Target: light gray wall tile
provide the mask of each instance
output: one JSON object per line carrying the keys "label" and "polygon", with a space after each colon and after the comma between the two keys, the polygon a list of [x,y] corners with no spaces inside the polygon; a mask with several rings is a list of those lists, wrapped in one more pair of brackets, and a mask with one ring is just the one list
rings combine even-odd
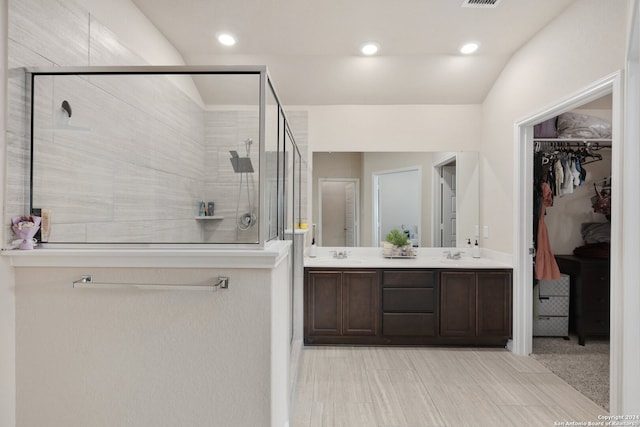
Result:
{"label": "light gray wall tile", "polygon": [[89,20],[90,30],[89,53],[89,65],[94,66],[111,66],[115,64],[140,65],[147,65],[147,62],[141,57],[133,52],[121,43],[115,34],[94,17],[90,16]]}
{"label": "light gray wall tile", "polygon": [[8,27],[9,39],[19,43],[23,48],[39,54],[53,63],[60,66],[88,66],[89,26],[89,17],[88,13],[78,8],[75,2],[58,0],[9,0],[9,23]]}

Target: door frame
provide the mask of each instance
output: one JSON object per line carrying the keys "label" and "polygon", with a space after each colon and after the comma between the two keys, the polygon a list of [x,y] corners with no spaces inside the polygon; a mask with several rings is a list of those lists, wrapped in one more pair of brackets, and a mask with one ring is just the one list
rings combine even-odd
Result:
{"label": "door frame", "polygon": [[[450,153],[446,153],[438,162],[433,164],[432,173],[432,194],[436,197],[432,197],[432,201],[431,205],[432,209],[432,226],[431,247],[437,247],[440,233],[441,211],[441,197],[442,197],[440,184],[442,179],[440,173],[442,167],[454,161],[456,162],[456,170],[457,172],[458,156],[456,152],[452,152]],[[456,240],[459,240],[459,222],[456,220]],[[458,212],[458,199],[456,196],[456,212]],[[456,188],[458,187],[456,182]]]}
{"label": "door frame", "polygon": [[323,225],[322,218],[322,184],[325,182],[338,182],[353,183],[355,187],[355,211],[356,209],[355,218],[355,246],[360,246],[360,178],[318,178],[318,225],[317,230],[318,232],[316,238],[318,246],[322,246],[322,229]]}
{"label": "door frame", "polygon": [[[616,197],[623,183],[623,151],[628,147],[624,146],[623,131],[623,71],[617,71],[595,82],[581,90],[541,110],[518,121],[514,125],[514,175],[515,181],[513,198],[515,202],[513,240],[514,253],[513,334],[512,352],[521,355],[529,355],[532,351],[533,309],[533,256],[528,249],[532,247],[533,221],[533,126],[539,123],[592,101],[608,94],[612,94],[612,178],[614,183],[612,203],[611,261],[611,285],[610,376],[611,402],[615,403],[617,399],[616,389],[620,379],[620,361],[622,330],[622,308],[621,253],[622,197]],[[611,405],[611,413],[616,413],[616,405]]]}

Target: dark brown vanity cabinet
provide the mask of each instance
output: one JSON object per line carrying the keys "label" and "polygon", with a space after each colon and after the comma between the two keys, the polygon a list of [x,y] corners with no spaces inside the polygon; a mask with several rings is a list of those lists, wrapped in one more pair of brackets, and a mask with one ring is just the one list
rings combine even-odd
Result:
{"label": "dark brown vanity cabinet", "polygon": [[437,291],[436,272],[427,270],[388,270],[382,272],[382,336],[387,337],[433,337],[437,335]]}
{"label": "dark brown vanity cabinet", "polygon": [[327,270],[311,270],[306,272],[305,289],[305,343],[347,343],[355,337],[375,337],[378,333],[378,314],[379,310],[378,285],[378,270],[337,271]]}
{"label": "dark brown vanity cabinet", "polygon": [[417,268],[413,269],[365,269],[347,268],[339,270],[331,268],[305,268],[304,301],[304,343],[310,345],[321,344],[376,345],[479,345],[503,346],[511,336],[512,312],[512,270],[465,270]]}
{"label": "dark brown vanity cabinet", "polygon": [[512,329],[512,282],[511,271],[441,271],[440,276],[440,336],[452,342],[472,342],[478,344],[502,343],[511,337]]}

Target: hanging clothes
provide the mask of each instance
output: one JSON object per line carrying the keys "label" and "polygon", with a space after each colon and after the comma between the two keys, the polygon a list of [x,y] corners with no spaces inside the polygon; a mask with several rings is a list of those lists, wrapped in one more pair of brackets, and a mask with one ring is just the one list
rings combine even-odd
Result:
{"label": "hanging clothes", "polygon": [[538,222],[537,247],[535,262],[535,278],[539,280],[556,280],[560,279],[560,272],[550,245],[548,230],[544,221],[544,217],[546,213],[546,208],[553,205],[553,196],[550,186],[545,182],[541,182],[541,192],[542,196],[540,213]]}

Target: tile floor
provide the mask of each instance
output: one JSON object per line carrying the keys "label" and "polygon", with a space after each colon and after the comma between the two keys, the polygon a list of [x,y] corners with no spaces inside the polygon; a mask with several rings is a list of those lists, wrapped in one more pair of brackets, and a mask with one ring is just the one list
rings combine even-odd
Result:
{"label": "tile floor", "polygon": [[546,427],[569,421],[595,421],[607,412],[585,397],[532,358],[514,355],[506,350],[497,349],[406,348],[386,347],[305,347],[301,353],[291,423],[291,427],[420,427],[507,426]]}

